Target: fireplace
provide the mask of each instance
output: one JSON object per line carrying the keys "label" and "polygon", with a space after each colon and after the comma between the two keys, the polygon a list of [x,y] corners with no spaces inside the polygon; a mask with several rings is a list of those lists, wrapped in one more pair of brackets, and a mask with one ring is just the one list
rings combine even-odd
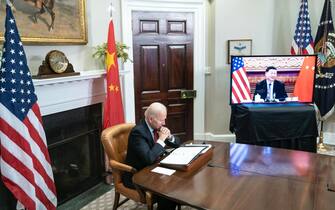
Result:
{"label": "fireplace", "polygon": [[34,80],[34,83],[42,115],[53,172],[57,191],[58,205],[67,201],[97,184],[102,181],[103,167],[103,150],[100,141],[100,137],[102,125],[102,104],[105,98],[104,76],[104,72],[98,71],[92,71],[88,72],[81,72],[81,76],[76,76],[39,80]]}
{"label": "fireplace", "polygon": [[52,166],[57,192],[58,204],[60,204],[87,190],[102,181],[103,165],[103,154],[100,142],[102,110],[101,108],[101,104],[97,104],[45,116],[43,118],[44,127],[48,141],[48,148],[52,164]]}

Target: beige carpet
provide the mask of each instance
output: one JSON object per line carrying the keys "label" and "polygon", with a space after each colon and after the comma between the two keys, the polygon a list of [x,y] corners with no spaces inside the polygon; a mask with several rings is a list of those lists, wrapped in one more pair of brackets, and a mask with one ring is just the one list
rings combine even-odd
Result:
{"label": "beige carpet", "polygon": [[335,156],[335,146],[333,145],[326,145],[327,149],[324,151],[322,151],[318,150],[317,153],[320,154]]}
{"label": "beige carpet", "polygon": [[[111,190],[98,198],[82,208],[81,210],[109,210],[113,209],[114,193],[114,189]],[[118,210],[145,210],[147,209],[146,205],[139,203],[137,203],[131,200],[128,201],[118,208]],[[182,210],[191,210],[195,208],[193,208],[186,206],[182,206]],[[124,198],[125,197],[121,196],[120,200],[123,200]]]}
{"label": "beige carpet", "polygon": [[[110,190],[110,191],[101,196],[97,199],[93,201],[81,209],[82,210],[106,210],[111,209],[113,208],[114,194],[114,190]],[[146,206],[140,203],[137,203],[133,201],[130,200],[124,204],[120,207],[118,208],[119,210],[132,209],[139,209],[139,210],[143,209],[143,210],[147,209]],[[120,199],[124,199],[124,197],[122,195]]]}

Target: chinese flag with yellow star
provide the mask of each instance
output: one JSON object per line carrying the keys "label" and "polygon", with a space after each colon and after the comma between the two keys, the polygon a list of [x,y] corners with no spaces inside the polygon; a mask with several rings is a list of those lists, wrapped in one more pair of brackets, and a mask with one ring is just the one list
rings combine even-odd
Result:
{"label": "chinese flag with yellow star", "polygon": [[107,94],[106,99],[104,107],[104,111],[103,128],[107,128],[117,124],[124,123],[124,115],[122,103],[121,92],[119,77],[117,57],[116,47],[115,43],[114,28],[113,22],[111,19],[109,26],[108,38],[107,47],[106,64],[106,68]]}
{"label": "chinese flag with yellow star", "polygon": [[314,56],[308,56],[304,58],[303,64],[300,71],[296,81],[294,89],[293,96],[298,97],[299,102],[312,102],[314,83],[314,76],[315,66],[316,60]]}

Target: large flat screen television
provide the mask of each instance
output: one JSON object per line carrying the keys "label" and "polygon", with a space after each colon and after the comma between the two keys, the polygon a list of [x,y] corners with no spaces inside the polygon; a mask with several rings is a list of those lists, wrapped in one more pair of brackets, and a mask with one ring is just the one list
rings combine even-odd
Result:
{"label": "large flat screen television", "polygon": [[252,103],[288,103],[292,102],[313,103],[313,96],[316,62],[316,55],[274,55],[266,55],[262,56],[232,56],[231,61],[231,92],[230,102],[231,104]]}

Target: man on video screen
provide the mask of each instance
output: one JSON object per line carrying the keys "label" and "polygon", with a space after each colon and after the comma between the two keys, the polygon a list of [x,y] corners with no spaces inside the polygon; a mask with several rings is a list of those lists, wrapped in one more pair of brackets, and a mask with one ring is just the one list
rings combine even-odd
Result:
{"label": "man on video screen", "polygon": [[262,99],[266,102],[284,101],[288,96],[285,89],[285,84],[277,80],[276,81],[277,75],[277,70],[274,66],[270,66],[266,68],[265,75],[265,79],[258,83],[256,85],[254,96],[254,101],[258,101]]}

